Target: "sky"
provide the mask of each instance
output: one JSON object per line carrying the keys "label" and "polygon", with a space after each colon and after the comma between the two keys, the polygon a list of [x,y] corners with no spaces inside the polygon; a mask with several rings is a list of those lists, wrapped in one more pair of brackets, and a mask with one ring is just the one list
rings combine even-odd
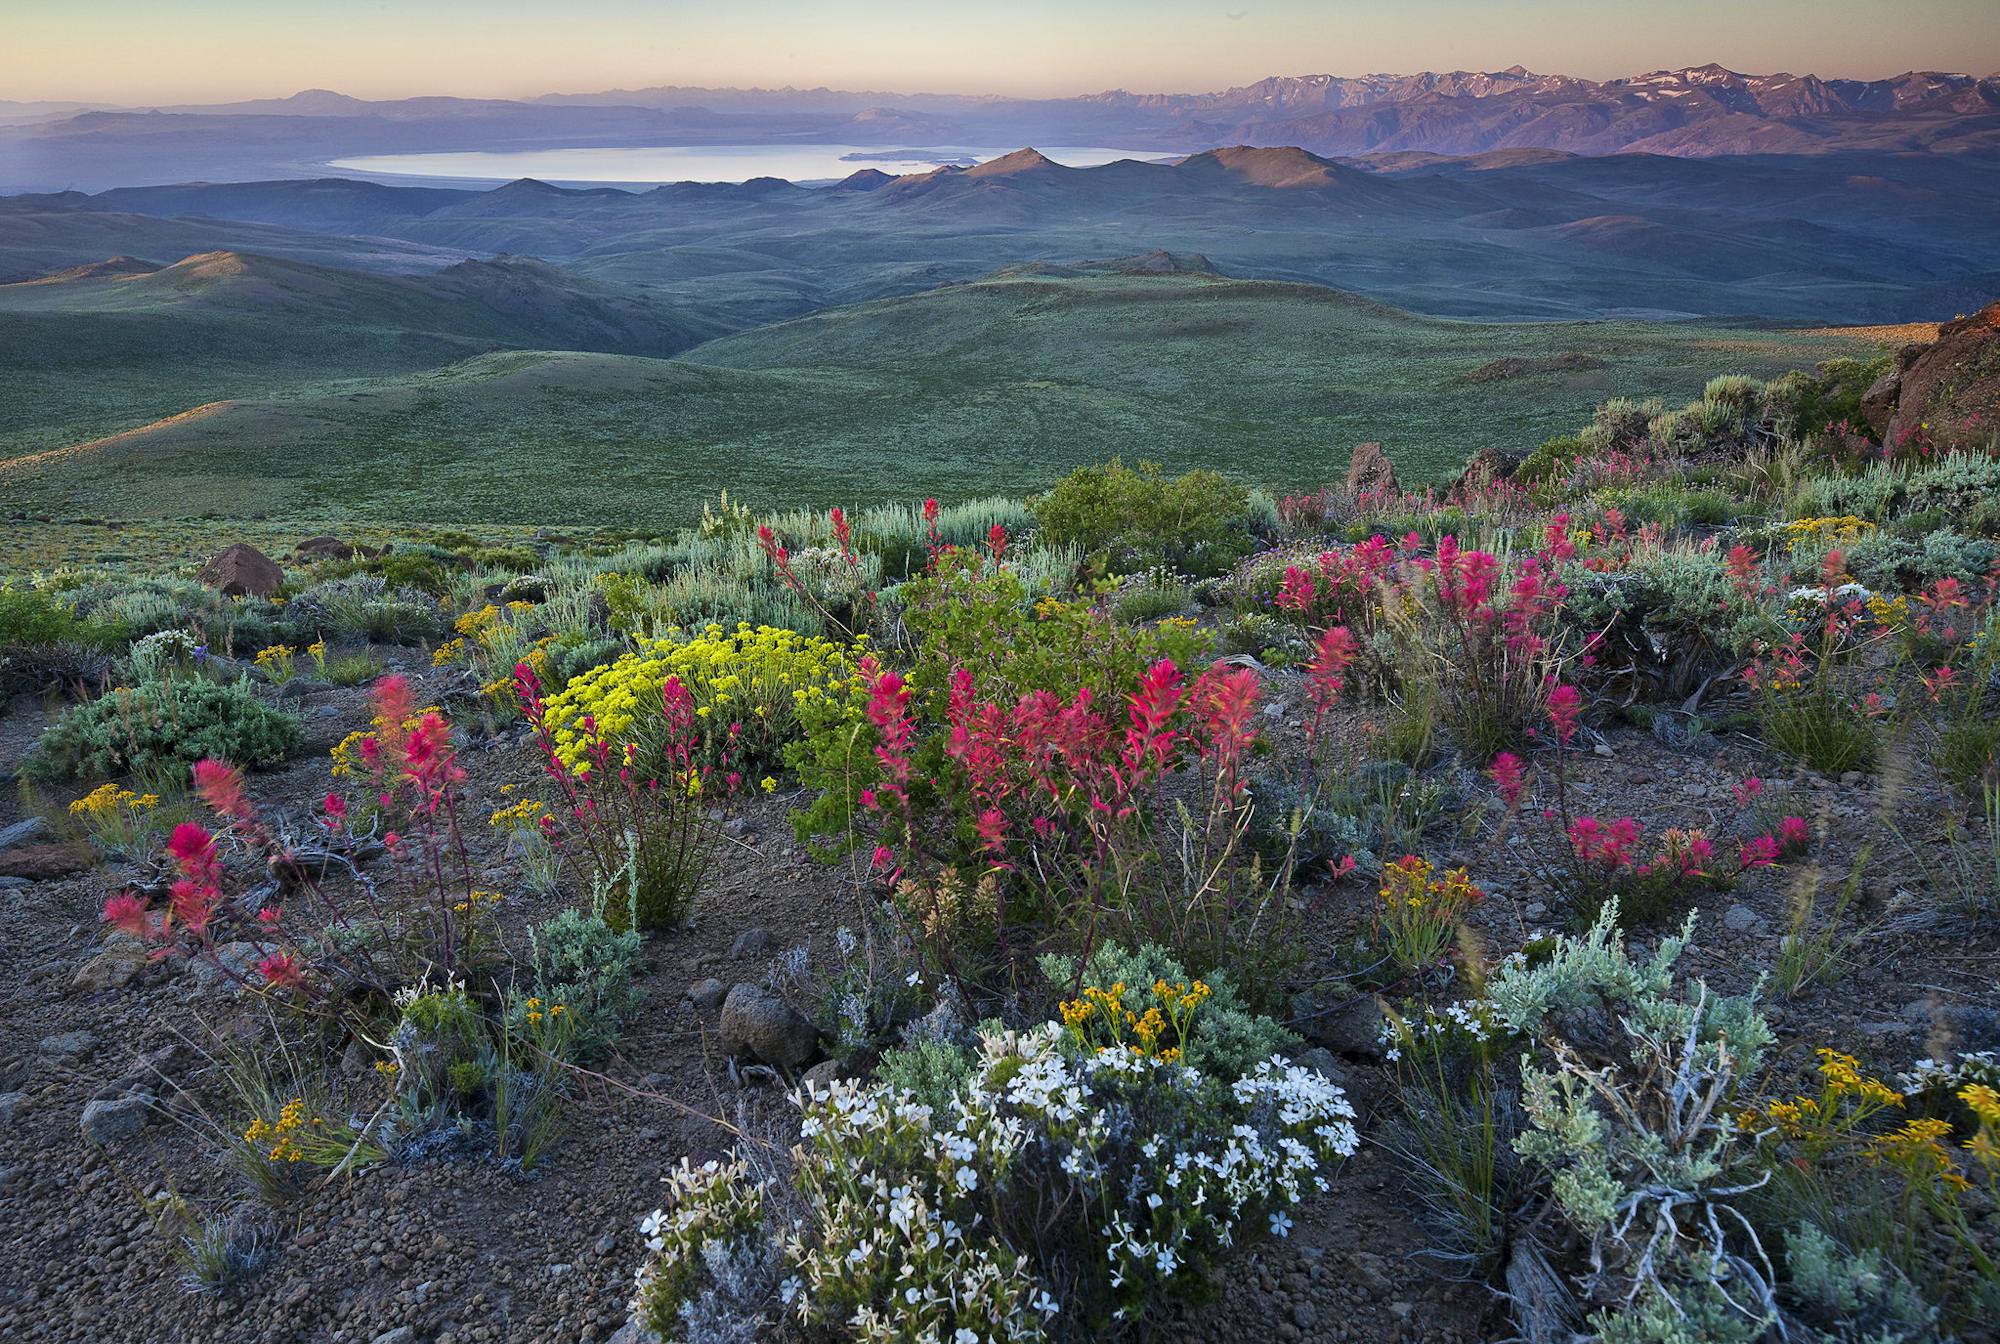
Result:
{"label": "sky", "polygon": [[141,105],[278,96],[317,86],[372,99],[430,93],[502,98],[656,85],[799,87],[1056,96],[1112,89],[1178,92],[1215,90],[1273,75],[1525,67],[1598,79],[1712,61],[1752,74],[1782,70],[1871,79],[1920,68],[1984,74],[2000,70],[2000,0],[1641,0],[874,0],[225,0],[0,0],[0,99],[97,101]]}

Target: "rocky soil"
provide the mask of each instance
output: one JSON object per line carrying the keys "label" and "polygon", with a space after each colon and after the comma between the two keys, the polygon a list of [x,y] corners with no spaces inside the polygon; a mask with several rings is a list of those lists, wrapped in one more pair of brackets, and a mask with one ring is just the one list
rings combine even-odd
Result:
{"label": "rocky soil", "polygon": [[[770,955],[805,941],[825,950],[837,925],[856,921],[858,896],[843,874],[814,863],[793,843],[784,792],[754,802],[719,854],[692,930],[648,942],[647,1001],[601,1081],[582,1089],[570,1128],[533,1181],[475,1159],[384,1166],[309,1192],[268,1219],[275,1252],[269,1266],[217,1300],[189,1294],[141,1199],[170,1187],[197,1201],[224,1197],[232,1178],[207,1156],[191,1101],[213,1098],[216,1042],[257,1030],[255,1015],[218,979],[172,963],[151,964],[107,942],[96,916],[115,873],[77,865],[59,834],[28,823],[1,843],[0,938],[0,1215],[12,1253],[0,1259],[0,1338],[45,1341],[321,1341],[356,1344],[606,1340],[618,1332],[640,1247],[636,1223],[657,1204],[659,1175],[683,1155],[716,1156],[738,1130],[789,1145],[793,1120],[785,1090],[761,1072],[730,1067],[720,1030],[729,988],[759,980]],[[1453,1283],[1425,1245],[1390,1155],[1372,1143],[1338,1175],[1333,1192],[1300,1210],[1290,1238],[1246,1251],[1213,1303],[1166,1327],[1161,1338],[1191,1340],[1472,1341],[1506,1336],[1504,1305],[1483,1286]],[[1843,982],[1771,1008],[1783,1040],[1780,1070],[1803,1071],[1819,1043],[1839,1043],[1885,1071],[1921,1056],[2000,1045],[1993,933],[1899,933],[1908,867],[1877,857],[1853,918],[1872,928]],[[1740,744],[1678,751],[1635,729],[1617,729],[1580,763],[1575,787],[1587,809],[1640,815],[1651,835],[1673,824],[1728,825],[1731,786],[1750,773],[1780,773]],[[1791,917],[1802,866],[1761,873],[1706,903],[1688,968],[1727,990],[1747,989],[1770,964]],[[1379,1010],[1332,982],[1322,996],[1336,1008],[1304,1023],[1312,1060],[1348,1088],[1365,1117],[1392,1102],[1392,1080],[1375,1039]],[[369,720],[364,690],[292,689],[312,741],[287,767],[252,778],[265,807],[305,807],[326,788],[326,748]],[[1520,845],[1490,853],[1469,842],[1462,857],[1491,893],[1477,920],[1490,951],[1503,952],[1565,920],[1529,877]],[[1819,861],[1838,874],[1882,800],[1875,779],[1795,777],[1781,785],[1824,842]],[[501,804],[501,784],[533,785],[540,768],[531,744],[511,733],[467,746],[471,816]],[[1315,942],[1329,948],[1366,919],[1369,892],[1353,886],[1317,899],[1308,913]],[[11,772],[50,711],[20,700],[0,715],[0,772]],[[517,929],[559,907],[526,894],[492,851],[483,858]],[[0,829],[29,817],[12,792],[0,797]],[[405,654],[422,695],[436,674]],[[1453,859],[1450,827],[1433,858]]]}

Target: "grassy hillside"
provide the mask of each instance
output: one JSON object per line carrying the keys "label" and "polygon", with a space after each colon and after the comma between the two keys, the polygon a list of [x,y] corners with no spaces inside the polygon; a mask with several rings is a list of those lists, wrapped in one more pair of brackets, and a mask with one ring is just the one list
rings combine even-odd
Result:
{"label": "grassy hillside", "polygon": [[[1339,475],[1354,441],[1380,439],[1410,479],[1445,478],[1478,447],[1527,446],[1574,426],[1608,395],[1691,397],[1717,372],[1764,374],[1876,348],[1866,336],[1623,323],[1475,324],[1420,318],[1329,289],[1196,275],[1015,275],[832,312],[713,342],[675,360],[583,353],[515,352],[482,355],[434,372],[347,381],[287,399],[251,399],[108,442],[0,465],[0,488],[27,511],[135,517],[262,513],[422,522],[663,525],[687,520],[722,485],[767,503],[873,500],[1034,488],[1076,465],[1114,455],[1218,466],[1276,488],[1309,486]],[[1460,379],[1499,355],[1550,357],[1574,350],[1606,366],[1473,383]]]}
{"label": "grassy hillside", "polygon": [[0,460],[126,432],[197,405],[224,399],[315,396],[333,379],[409,374],[501,349],[558,348],[670,355],[714,334],[716,328],[533,260],[466,261],[420,276],[381,275],[227,251],[188,257],[167,267],[125,256],[32,282],[0,286]]}

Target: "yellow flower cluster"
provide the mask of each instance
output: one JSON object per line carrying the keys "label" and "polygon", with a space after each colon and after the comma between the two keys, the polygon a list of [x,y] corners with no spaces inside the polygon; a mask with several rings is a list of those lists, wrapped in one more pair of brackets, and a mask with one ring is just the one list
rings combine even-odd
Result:
{"label": "yellow flower cluster", "polygon": [[433,652],[432,663],[434,667],[443,667],[458,659],[464,654],[465,641],[463,637],[457,637],[441,645]]}
{"label": "yellow flower cluster", "polygon": [[267,669],[275,667],[287,670],[297,650],[288,645],[279,644],[264,648],[255,655],[254,661],[256,665]]}
{"label": "yellow flower cluster", "polygon": [[547,701],[546,712],[559,759],[574,770],[584,764],[589,744],[582,722],[588,716],[603,740],[623,745],[642,735],[647,721],[661,713],[661,691],[669,677],[677,678],[690,694],[698,716],[720,732],[733,722],[742,724],[742,747],[753,755],[774,760],[783,744],[796,735],[800,708],[815,700],[850,697],[862,684],[846,650],[828,640],[778,628],[743,624],[731,631],[713,623],[691,637],[677,632],[613,663],[584,672]]}
{"label": "yellow flower cluster", "polygon": [[325,667],[326,645],[323,639],[316,639],[313,643],[308,646],[306,651],[313,660],[317,668],[323,672]]}
{"label": "yellow flower cluster", "polygon": [[89,794],[70,803],[68,807],[69,815],[91,820],[108,818],[122,811],[134,813],[150,810],[160,805],[160,797],[155,793],[138,794],[131,790],[121,789],[115,784],[107,783],[96,788]]}
{"label": "yellow flower cluster", "polygon": [[460,635],[479,640],[495,627],[507,623],[534,610],[534,604],[523,601],[511,601],[503,608],[490,603],[461,615],[454,623],[454,630]]}
{"label": "yellow flower cluster", "polygon": [[302,1160],[305,1154],[300,1142],[302,1136],[312,1128],[325,1124],[322,1117],[307,1117],[303,1099],[295,1098],[285,1103],[274,1123],[259,1118],[253,1120],[243,1133],[243,1140],[273,1162],[295,1163]]}
{"label": "yellow flower cluster", "polygon": [[523,799],[513,804],[495,811],[489,817],[489,826],[494,829],[512,832],[525,830],[538,832],[541,827],[541,820],[546,810],[542,803],[533,799]]}
{"label": "yellow flower cluster", "polygon": [[562,1017],[566,1011],[566,1006],[559,1002],[544,1005],[544,1001],[538,997],[531,996],[524,1001],[525,1019],[530,1026],[539,1025],[545,1018],[554,1019]]}
{"label": "yellow flower cluster", "polygon": [[2000,1176],[2000,1094],[1991,1085],[1976,1083],[1961,1088],[1956,1095],[1973,1114],[1978,1124],[1978,1129],[1972,1137],[1964,1142],[1963,1147],[1986,1168],[1990,1176]]}
{"label": "yellow flower cluster", "polygon": [[1876,524],[1852,515],[1800,518],[1785,524],[1784,530],[1790,549],[1794,551],[1820,543],[1840,543],[1849,542],[1876,530]]}
{"label": "yellow flower cluster", "polygon": [[465,900],[455,902],[452,908],[455,913],[464,914],[473,913],[484,907],[489,908],[498,904],[504,899],[500,892],[488,889],[473,889],[468,892]]}
{"label": "yellow flower cluster", "polygon": [[[1058,1012],[1065,1027],[1080,1043],[1096,1043],[1100,1052],[1128,1045],[1143,1055],[1170,1062],[1180,1058],[1197,1009],[1211,994],[1208,984],[1197,979],[1192,985],[1156,980],[1151,988],[1155,1002],[1138,1012],[1124,1006],[1127,988],[1121,980],[1108,989],[1084,987],[1079,998],[1060,1002]],[[1170,1034],[1173,1043],[1162,1046],[1162,1039]]]}
{"label": "yellow flower cluster", "polygon": [[1967,1190],[1971,1185],[1959,1171],[1942,1141],[1950,1135],[1952,1127],[1949,1121],[1936,1118],[1912,1118],[1897,1129],[1876,1139],[1869,1151],[1870,1158],[1899,1170],[1914,1183],[1934,1182],[1951,1191]]}
{"label": "yellow flower cluster", "polygon": [[1435,867],[1427,860],[1410,855],[1399,862],[1384,866],[1379,894],[1386,910],[1393,912],[1399,909],[1418,910],[1430,909],[1454,919],[1479,900],[1481,894],[1464,867],[1449,870],[1440,878],[1434,878]]}
{"label": "yellow flower cluster", "polygon": [[1864,1075],[1855,1057],[1821,1046],[1816,1052],[1819,1058],[1818,1070],[1826,1081],[1826,1086],[1838,1099],[1850,1096],[1879,1105],[1901,1105],[1905,1097],[1881,1081]]}
{"label": "yellow flower cluster", "polygon": [[1871,593],[1866,600],[1866,607],[1872,619],[1882,626],[1894,629],[1906,625],[1909,600],[1905,595],[1887,598],[1880,594]]}
{"label": "yellow flower cluster", "polygon": [[1879,1110],[1905,1105],[1905,1097],[1885,1083],[1862,1072],[1856,1057],[1821,1046],[1816,1050],[1822,1083],[1820,1095],[1768,1100],[1745,1111],[1738,1118],[1739,1126],[1747,1131],[1769,1130],[1781,1138],[1806,1145],[1806,1155],[1814,1157],[1839,1145],[1868,1141],[1862,1125]]}

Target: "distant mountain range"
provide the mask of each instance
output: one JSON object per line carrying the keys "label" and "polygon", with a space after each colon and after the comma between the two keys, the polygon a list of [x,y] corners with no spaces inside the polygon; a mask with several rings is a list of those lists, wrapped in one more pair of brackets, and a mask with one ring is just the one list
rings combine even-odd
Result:
{"label": "distant mountain range", "polygon": [[816,90],[709,89],[674,86],[510,100],[423,97],[371,102],[324,89],[247,102],[138,109],[0,103],[0,192],[302,175],[332,158],[376,153],[564,147],[822,142],[887,145],[1095,144],[1193,152],[1222,145],[1295,146],[1330,156],[1412,151],[1461,155],[1504,149],[1555,149],[1592,154],[1643,152],[1688,157],[1849,152],[2000,152],[2000,77],[1916,71],[1880,80],[1823,79],[1813,75],[1744,75],[1713,64],[1602,81],[1525,71],[1275,77],[1223,92],[1170,94],[1117,91],[1060,99]]}
{"label": "distant mountain range", "polygon": [[1455,158],[1417,151],[1334,159],[1294,147],[1231,146],[1164,163],[1129,161],[1071,169],[1027,148],[969,169],[953,166],[897,177],[867,168],[826,189],[761,178],[741,185],[681,183],[648,190],[566,189],[526,178],[492,190],[404,187],[335,178],[182,185],[0,197],[0,281],[27,280],[117,255],[165,259],[222,250],[390,275],[420,275],[468,258],[534,257],[673,314],[673,323],[728,331],[977,278],[1011,266],[1153,253],[1202,253],[1226,276],[1330,285],[1426,314],[1476,318],[1747,317],[1787,322],[1919,320],[1978,306],[2000,290],[2000,173],[1987,155],[1854,153],[1705,158],[1509,149]]}

